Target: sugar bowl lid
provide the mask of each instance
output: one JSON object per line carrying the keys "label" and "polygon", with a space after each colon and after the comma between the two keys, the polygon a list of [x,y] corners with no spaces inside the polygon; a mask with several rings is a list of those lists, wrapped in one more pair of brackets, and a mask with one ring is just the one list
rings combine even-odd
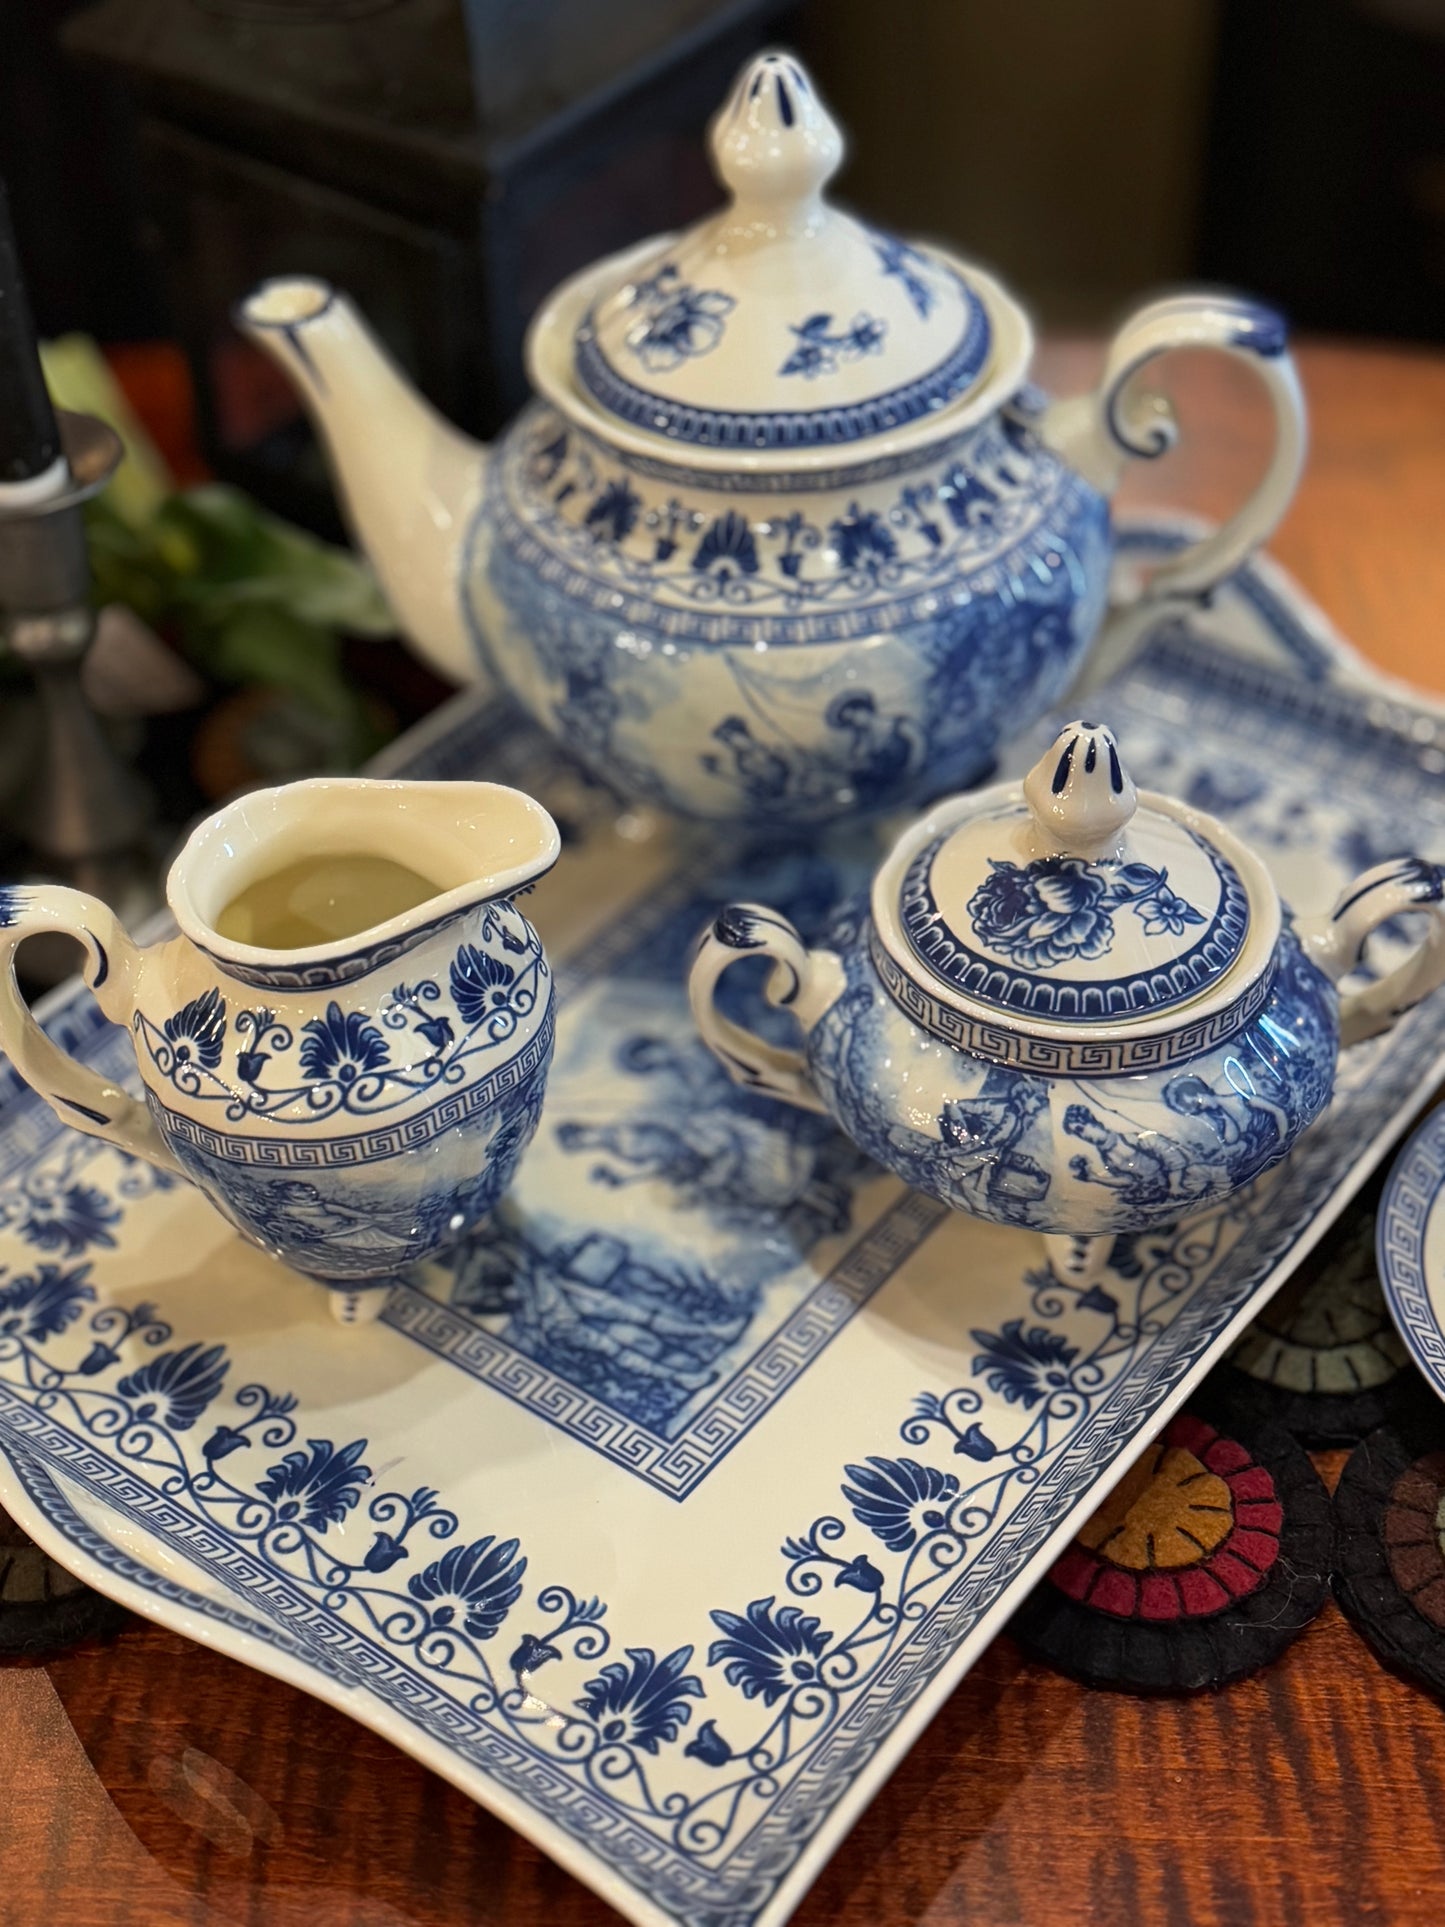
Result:
{"label": "sugar bowl lid", "polygon": [[[1134,789],[1111,730],[1082,720],[1066,727],[1022,782],[949,800],[904,836],[877,878],[874,896],[875,926],[890,989],[909,979],[914,1000],[940,997],[988,1034],[1012,1027],[1045,1039],[1117,1038],[1122,1027],[1158,1032],[1197,1016],[1202,1001],[1221,1008],[1259,983],[1273,955],[1281,918],[1277,894],[1261,861],[1215,820],[1172,799]],[[941,1032],[961,1042],[958,1015],[947,1015]]]}
{"label": "sugar bowl lid", "polygon": [[834,447],[890,432],[956,404],[984,383],[996,358],[997,321],[1013,346],[1015,311],[984,276],[968,277],[941,255],[866,226],[825,202],[821,191],[843,158],[843,140],[801,64],[791,55],[770,52],[748,64],[711,129],[712,158],[731,203],[686,232],[623,258],[615,275],[597,274],[573,338],[573,377],[580,390],[607,414],[651,435],[697,448],[747,451]]}

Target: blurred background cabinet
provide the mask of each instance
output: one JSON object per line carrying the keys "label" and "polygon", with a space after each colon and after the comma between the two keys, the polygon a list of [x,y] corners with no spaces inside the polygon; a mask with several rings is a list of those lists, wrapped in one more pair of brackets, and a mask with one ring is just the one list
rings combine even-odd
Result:
{"label": "blurred background cabinet", "polygon": [[108,341],[165,335],[183,342],[194,374],[204,452],[213,469],[313,527],[335,528],[330,496],[293,398],[230,329],[230,304],[266,273],[316,271],[348,286],[442,412],[479,434],[493,431],[522,400],[521,336],[540,297],[569,271],[642,235],[689,221],[717,199],[701,135],[736,65],[759,44],[798,43],[856,141],[840,188],[868,217],[950,242],[1001,272],[1048,327],[1099,329],[1150,287],[1198,277],[1246,287],[1281,304],[1301,328],[1445,340],[1445,0],[948,0],[460,0],[14,0],[0,8],[0,172],[8,175],[42,329],[82,328]]}

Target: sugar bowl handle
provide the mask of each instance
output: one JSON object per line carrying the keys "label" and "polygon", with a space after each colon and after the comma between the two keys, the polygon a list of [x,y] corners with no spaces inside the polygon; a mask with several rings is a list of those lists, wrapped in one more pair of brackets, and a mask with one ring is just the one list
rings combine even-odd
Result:
{"label": "sugar bowl handle", "polygon": [[133,985],[142,955],[106,904],[85,893],[60,886],[0,888],[0,1046],[22,1078],[43,1098],[63,1122],[177,1175],[183,1175],[144,1104],[61,1049],[37,1023],[20,992],[14,969],[14,954],[25,938],[45,932],[73,937],[84,947],[83,977],[109,1019],[127,1025],[133,1008]]}
{"label": "sugar bowl handle", "polygon": [[1281,315],[1258,303],[1224,295],[1184,294],[1152,302],[1125,322],[1111,344],[1103,378],[1093,393],[1053,403],[1043,419],[1043,437],[1107,495],[1113,492],[1127,457],[1154,459],[1173,447],[1180,431],[1169,401],[1137,380],[1143,370],[1159,356],[1180,348],[1207,348],[1225,353],[1249,366],[1265,386],[1274,411],[1275,439],[1269,466],[1255,490],[1226,523],[1160,564],[1135,592],[1142,599],[1201,595],[1233,573],[1273,532],[1292,500],[1308,448],[1306,408]]}
{"label": "sugar bowl handle", "polygon": [[1383,863],[1362,874],[1343,891],[1328,916],[1302,920],[1298,928],[1307,953],[1332,980],[1338,980],[1357,965],[1368,935],[1392,917],[1410,911],[1426,911],[1430,922],[1424,936],[1406,958],[1384,976],[1342,996],[1340,1006],[1341,1046],[1348,1046],[1382,1032],[1445,981],[1445,869],[1416,856],[1406,856]]}
{"label": "sugar bowl handle", "polygon": [[769,1005],[791,1011],[807,1030],[841,989],[841,964],[828,952],[809,952],[796,928],[778,913],[758,905],[738,903],[723,908],[700,935],[688,979],[689,1000],[700,1035],[736,1083],[820,1114],[826,1110],[811,1080],[803,1052],[772,1043],[723,1015],[716,1006],[716,991],[724,972],[745,957],[764,956],[773,962],[763,990]]}

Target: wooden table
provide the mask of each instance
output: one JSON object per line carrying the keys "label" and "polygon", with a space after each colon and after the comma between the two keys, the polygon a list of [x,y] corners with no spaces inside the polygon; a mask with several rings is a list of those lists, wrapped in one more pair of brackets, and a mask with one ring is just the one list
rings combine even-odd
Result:
{"label": "wooden table", "polygon": [[[1152,1704],[1087,1692],[1026,1662],[1006,1637],[995,1642],[857,1825],[795,1917],[800,1927],[903,1927],[903,1923],[1234,1923],[1439,1922],[1445,1912],[1445,1709],[1384,1673],[1332,1604],[1275,1667],[1215,1698]],[[397,1927],[597,1927],[618,1917],[532,1848],[429,1773],[336,1712],[168,1632],[135,1622],[112,1643],[77,1650],[43,1665],[0,1667],[0,1923],[12,1927]],[[1365,654],[1390,671],[1445,690],[1445,358],[1320,344],[1300,354],[1315,425],[1311,468],[1273,551]],[[1127,501],[1181,501],[1218,515],[1246,488],[1266,445],[1262,410],[1248,380],[1213,362],[1180,360],[1176,389],[1191,446],[1129,481]],[[1044,378],[1062,390],[1083,383],[1099,360],[1097,347],[1056,343],[1045,357]]]}

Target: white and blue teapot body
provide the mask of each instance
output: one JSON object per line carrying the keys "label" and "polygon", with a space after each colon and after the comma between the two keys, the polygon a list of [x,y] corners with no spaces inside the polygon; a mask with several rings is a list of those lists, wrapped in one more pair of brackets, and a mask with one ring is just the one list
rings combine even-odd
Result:
{"label": "white and blue teapot body", "polygon": [[[1296,925],[1285,915],[1263,862],[1218,822],[1166,797],[1134,791],[1109,730],[1080,721],[1064,731],[1025,781],[946,801],[905,833],[876,875],[870,901],[843,908],[817,948],[807,950],[791,925],[760,905],[729,905],[702,936],[691,979],[692,1004],[703,1036],[738,1082],[829,1114],[870,1157],[955,1209],[1046,1235],[1056,1268],[1078,1278],[1098,1269],[1113,1238],[1185,1219],[1226,1197],[1280,1160],[1329,1102],[1339,1047],[1382,1029],[1445,978],[1445,914],[1440,870],[1410,857],[1378,867],[1345,891],[1331,916]],[[719,1011],[714,995],[725,970],[748,954],[773,960],[767,999],[795,1014],[805,1033],[802,1052],[751,1034]],[[1341,997],[1336,981],[1355,965],[1368,932],[1405,909],[1430,910],[1428,937],[1392,974]]]}
{"label": "white and blue teapot body", "polygon": [[1027,382],[1033,347],[1028,319],[992,277],[939,249],[904,243],[830,207],[821,191],[843,154],[840,135],[795,59],[767,54],[748,65],[711,132],[728,206],[690,232],[653,240],[578,274],[550,297],[531,328],[528,363],[538,396],[491,452],[443,424],[403,382],[344,298],[317,280],[268,281],[243,307],[240,324],[288,370],[326,439],[355,528],[412,639],[454,678],[489,667],[547,729],[624,795],[711,820],[813,825],[922,800],[980,777],[1001,739],[1039,716],[1067,685],[1097,629],[1109,590],[1110,497],[1126,457],[1158,455],[1174,438],[1168,406],[1132,381],[1137,369],[1174,346],[1212,346],[1246,360],[1263,378],[1277,414],[1277,446],[1264,481],[1230,524],[1160,569],[1147,592],[1202,591],[1236,566],[1273,528],[1295,487],[1304,448],[1302,402],[1278,317],[1248,302],[1186,295],[1150,305],[1122,328],[1096,393],[1049,405]]}
{"label": "white and blue teapot body", "polygon": [[[519,792],[491,784],[318,779],[249,794],[206,820],[172,867],[167,894],[179,934],[140,949],[99,900],[63,887],[7,888],[0,909],[0,1042],[20,1072],[67,1123],[194,1181],[251,1241],[333,1289],[333,1309],[346,1320],[375,1315],[385,1295],[373,1288],[471,1232],[500,1199],[538,1122],[553,1045],[553,981],[540,940],[514,900],[555,862],[559,833],[543,808]],[[390,857],[436,886],[430,900],[340,941],[299,949],[265,949],[219,935],[217,918],[248,885],[297,861],[329,854]],[[38,931],[65,931],[84,945],[84,976],[106,1016],[130,1031],[144,1092],[141,1102],[59,1050],[28,1014],[8,964],[18,943]]]}

